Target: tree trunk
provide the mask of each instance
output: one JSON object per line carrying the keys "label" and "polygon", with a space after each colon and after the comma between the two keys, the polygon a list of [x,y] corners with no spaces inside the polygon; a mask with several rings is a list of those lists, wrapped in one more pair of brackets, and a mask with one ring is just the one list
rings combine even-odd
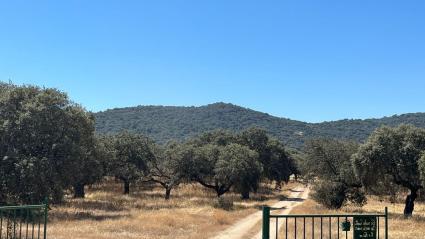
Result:
{"label": "tree trunk", "polygon": [[125,179],[123,180],[124,182],[124,194],[126,195],[130,193],[130,184],[129,180]]}
{"label": "tree trunk", "polygon": [[414,201],[416,200],[417,196],[417,189],[410,189],[411,193],[406,197],[404,213],[405,218],[406,217],[411,217],[413,213],[414,209]]}
{"label": "tree trunk", "polygon": [[276,181],[275,190],[276,190],[280,191],[282,189],[282,185],[281,181]]}
{"label": "tree trunk", "polygon": [[241,198],[244,200],[246,200],[250,198],[250,194],[249,190],[242,190],[241,194]]}
{"label": "tree trunk", "polygon": [[165,200],[169,200],[170,199],[171,189],[173,188],[169,187],[166,187]]}
{"label": "tree trunk", "polygon": [[74,185],[74,198],[84,198],[85,196],[84,184],[78,184]]}
{"label": "tree trunk", "polygon": [[219,198],[224,194],[230,190],[230,186],[226,187],[216,187],[215,192],[216,190],[217,196]]}

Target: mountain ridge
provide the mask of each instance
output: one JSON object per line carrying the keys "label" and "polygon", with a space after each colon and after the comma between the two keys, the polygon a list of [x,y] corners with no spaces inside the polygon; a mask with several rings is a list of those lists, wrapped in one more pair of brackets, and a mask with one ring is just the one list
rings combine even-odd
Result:
{"label": "mountain ridge", "polygon": [[419,127],[425,127],[425,113],[407,113],[379,118],[363,119],[346,119],[316,123],[310,123],[272,115],[229,103],[218,102],[202,106],[156,106],[152,105],[116,108],[94,113],[96,120],[96,132],[101,133],[114,133],[125,130],[142,133],[161,143],[171,140],[184,140],[206,131],[217,129],[224,129],[238,131],[255,126],[263,128],[271,134],[291,147],[301,148],[307,138],[326,137],[348,139],[362,142],[373,130],[381,125],[395,126],[402,123],[412,124]]}

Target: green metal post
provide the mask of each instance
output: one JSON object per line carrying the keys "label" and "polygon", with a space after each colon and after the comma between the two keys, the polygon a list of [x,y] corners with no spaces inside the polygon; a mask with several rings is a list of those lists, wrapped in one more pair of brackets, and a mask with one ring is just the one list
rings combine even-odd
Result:
{"label": "green metal post", "polygon": [[47,239],[47,229],[48,213],[48,198],[46,197],[44,201],[45,206],[44,209],[44,237],[42,238]]}
{"label": "green metal post", "polygon": [[267,206],[263,206],[263,216],[262,233],[262,239],[270,239],[270,207]]}
{"label": "green metal post", "polygon": [[385,239],[388,239],[388,207],[385,207]]}

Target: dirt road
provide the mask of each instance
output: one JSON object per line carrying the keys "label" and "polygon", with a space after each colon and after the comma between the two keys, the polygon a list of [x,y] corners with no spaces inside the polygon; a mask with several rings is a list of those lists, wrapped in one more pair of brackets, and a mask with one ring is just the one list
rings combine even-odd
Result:
{"label": "dirt road", "polygon": [[[262,220],[262,213],[263,212],[259,211],[244,218],[237,222],[226,230],[211,239],[237,239],[246,238],[246,233],[258,223]],[[273,205],[270,207],[277,208],[282,208],[282,210],[273,211],[274,214],[288,214],[296,205],[301,204],[308,196],[310,190],[306,187],[298,187],[292,191],[288,198]],[[260,231],[251,239],[261,239],[261,231]],[[271,227],[270,235],[274,235],[275,231],[275,227]]]}

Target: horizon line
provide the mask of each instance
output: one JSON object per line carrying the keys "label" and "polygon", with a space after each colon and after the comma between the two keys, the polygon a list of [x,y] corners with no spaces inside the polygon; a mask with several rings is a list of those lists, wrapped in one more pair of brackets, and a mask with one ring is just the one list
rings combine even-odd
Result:
{"label": "horizon line", "polygon": [[295,119],[283,116],[279,116],[251,108],[227,102],[219,101],[213,103],[193,105],[163,105],[157,104],[159,105],[149,104],[145,105],[141,104],[133,106],[127,106],[108,108],[103,110],[95,111],[89,111],[95,114],[113,110],[142,107],[164,107],[187,108],[196,108],[207,107],[213,105],[221,104],[230,105],[253,111],[264,114],[266,114],[272,117],[294,121],[296,121],[311,124],[317,124],[333,122],[342,121],[359,121],[376,120],[393,117],[399,117],[404,115],[415,114],[425,114],[425,112],[412,112],[396,113],[391,115],[387,115],[367,118],[346,118],[331,120],[320,121],[316,122],[312,122],[300,120]]}

